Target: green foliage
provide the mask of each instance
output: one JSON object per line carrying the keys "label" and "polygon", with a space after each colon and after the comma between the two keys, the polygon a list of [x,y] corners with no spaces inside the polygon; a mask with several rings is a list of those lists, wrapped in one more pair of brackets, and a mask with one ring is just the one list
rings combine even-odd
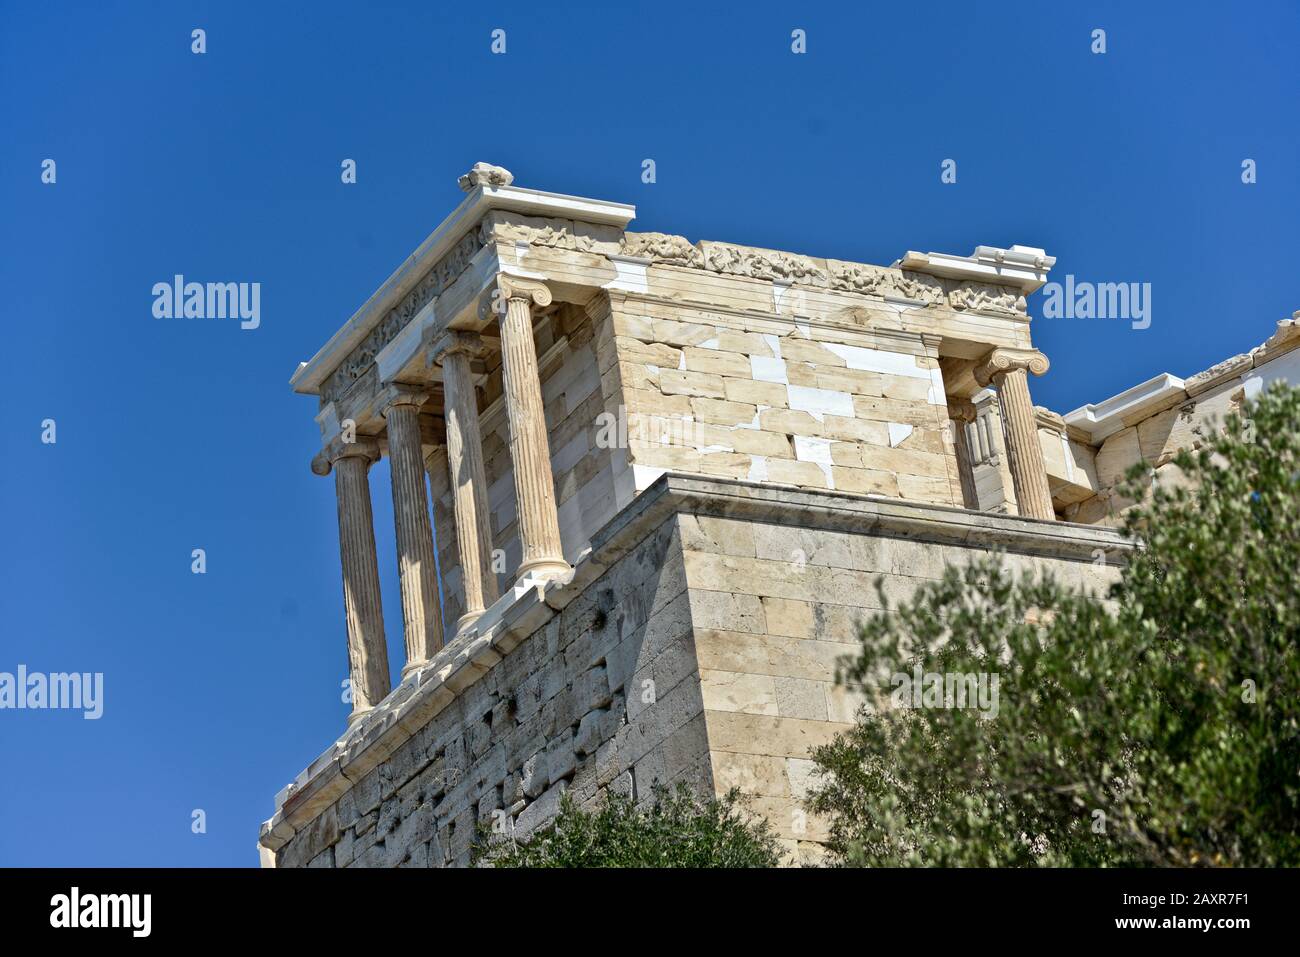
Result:
{"label": "green foliage", "polygon": [[650,803],[638,807],[630,798],[611,794],[593,811],[580,810],[565,793],[556,819],[524,844],[508,840],[489,841],[479,846],[478,859],[499,867],[547,868],[602,867],[715,868],[774,867],[780,862],[779,846],[766,820],[752,820],[744,811],[739,792],[734,789],[721,799],[700,800],[683,784],[674,793],[658,786]]}
{"label": "green foliage", "polygon": [[1139,503],[1126,517],[1124,531],[1140,545],[1104,603],[1046,576],[1017,578],[996,559],[982,559],[918,590],[911,601],[874,616],[862,629],[860,654],[845,661],[839,678],[873,692],[898,672],[996,673],[999,679],[996,717],[968,708],[867,708],[853,729],[814,753],[819,779],[808,806],[831,820],[833,859],[845,865],[1064,866],[1300,866],[1300,487],[1300,390],[1276,386],[1196,449],[1174,460],[1185,481],[1152,485],[1150,467],[1134,468],[1125,494]]}

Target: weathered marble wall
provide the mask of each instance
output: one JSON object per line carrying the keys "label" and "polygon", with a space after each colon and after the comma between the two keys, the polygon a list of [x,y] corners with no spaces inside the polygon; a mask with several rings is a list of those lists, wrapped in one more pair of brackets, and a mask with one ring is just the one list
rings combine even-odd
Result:
{"label": "weathered marble wall", "polygon": [[638,487],[643,488],[663,470],[880,495],[912,501],[961,506],[962,498],[936,345],[918,333],[851,328],[773,311],[767,315],[741,314],[739,301],[735,313],[623,296],[614,298],[610,347],[601,353],[602,373],[617,372],[629,422],[630,463],[639,470]]}

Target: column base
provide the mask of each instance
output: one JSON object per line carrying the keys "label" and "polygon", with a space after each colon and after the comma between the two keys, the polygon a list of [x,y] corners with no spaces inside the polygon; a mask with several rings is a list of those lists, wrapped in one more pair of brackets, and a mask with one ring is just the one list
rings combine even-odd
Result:
{"label": "column base", "polygon": [[459,617],[456,624],[455,633],[457,638],[469,629],[481,618],[484,613],[485,609],[481,609],[476,611],[468,612]]}
{"label": "column base", "polygon": [[349,716],[347,720],[347,726],[350,730],[358,722],[370,713],[373,709],[373,707],[360,710],[354,710]]}
{"label": "column base", "polygon": [[428,663],[428,659],[413,661],[409,661],[405,664],[400,673],[399,682],[403,681],[413,672],[423,667]]}
{"label": "column base", "polygon": [[566,580],[572,577],[575,569],[568,562],[561,559],[541,559],[520,565],[516,573],[516,581],[526,578],[537,580]]}

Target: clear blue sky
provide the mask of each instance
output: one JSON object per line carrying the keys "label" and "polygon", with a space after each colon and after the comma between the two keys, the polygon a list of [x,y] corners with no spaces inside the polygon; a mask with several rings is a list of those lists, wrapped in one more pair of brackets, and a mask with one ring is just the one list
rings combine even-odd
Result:
{"label": "clear blue sky", "polygon": [[[1124,322],[1038,320],[1033,335],[1054,366],[1034,387],[1035,401],[1064,412],[1167,370],[1185,376],[1256,344],[1299,305],[1296,226],[1300,221],[1300,108],[1295,58],[1300,22],[1297,3],[750,3],[737,15],[710,4],[390,3],[0,3],[0,287],[6,296],[0,670],[104,672],[104,717],[90,722],[71,712],[0,711],[0,864],[256,865],[255,835],[278,790],[344,727],[338,691],[346,666],[333,484],[307,468],[319,444],[314,399],[293,395],[286,381],[460,199],[454,178],[480,158],[511,168],[519,185],[637,204],[635,227],[884,264],[910,249],[968,254],[977,244],[1042,246],[1079,279],[1152,283],[1153,325],[1139,332]],[[261,326],[154,320],[151,287],[178,272],[196,280],[261,282]],[[402,661],[386,464],[372,481],[394,668]],[[489,32],[507,30],[507,55],[491,55]],[[194,547],[207,549],[208,574],[190,574]],[[342,159],[358,161],[358,184],[340,183]],[[790,53],[791,29],[807,30],[808,53]],[[940,184],[943,159],[958,160],[958,183]],[[1090,31],[1106,29],[1108,53],[1090,53]],[[1257,160],[1258,184],[1241,184],[1242,159]],[[207,54],[190,53],[193,28],[207,30]],[[640,182],[642,159],[657,161],[657,184]],[[191,810],[206,811],[207,834],[191,834]],[[57,444],[40,443],[45,418],[57,420]],[[41,184],[44,159],[57,161],[57,184]]]}

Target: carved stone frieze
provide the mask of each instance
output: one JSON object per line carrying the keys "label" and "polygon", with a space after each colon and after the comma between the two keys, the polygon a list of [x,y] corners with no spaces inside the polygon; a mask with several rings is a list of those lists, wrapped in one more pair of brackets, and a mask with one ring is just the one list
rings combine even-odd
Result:
{"label": "carved stone frieze", "polygon": [[866,295],[882,296],[887,288],[888,270],[863,264],[832,260],[827,263],[834,288]]}
{"label": "carved stone frieze", "polygon": [[577,250],[578,246],[571,221],[554,219],[546,220],[534,220],[527,223],[514,222],[494,214],[488,214],[480,225],[480,238],[485,244],[492,241],[523,242],[535,245]]}
{"label": "carved stone frieze", "polygon": [[754,278],[824,288],[830,286],[830,279],[825,267],[813,258],[784,252],[720,243],[708,242],[703,244],[707,267],[717,272]]}
{"label": "carved stone frieze", "polygon": [[523,218],[513,214],[494,211],[487,214],[479,226],[479,241],[485,245],[492,242],[525,243],[532,245],[601,254],[619,252],[621,232],[617,227],[574,222],[566,219]]}
{"label": "carved stone frieze", "polygon": [[933,277],[888,268],[835,260],[828,260],[828,268],[833,288],[865,295],[906,299],[929,304],[943,302],[944,292],[939,281]]}
{"label": "carved stone frieze", "polygon": [[927,303],[941,303],[944,298],[942,286],[934,277],[919,273],[890,270],[889,281],[894,295],[915,301]]}
{"label": "carved stone frieze", "polygon": [[327,378],[321,388],[322,403],[327,403],[336,399],[372,366],[378,353],[430,302],[455,281],[468,267],[473,257],[482,246],[478,231],[471,231],[426,273],[411,291],[393,308],[384,317]]}
{"label": "carved stone frieze", "polygon": [[968,282],[955,285],[948,293],[949,303],[953,309],[1006,315],[1027,314],[1027,304],[1024,296],[1009,288],[981,283]]}
{"label": "carved stone frieze", "polygon": [[695,267],[703,266],[703,257],[699,249],[683,236],[654,232],[626,233],[623,237],[620,251],[623,255],[647,258],[653,262]]}

